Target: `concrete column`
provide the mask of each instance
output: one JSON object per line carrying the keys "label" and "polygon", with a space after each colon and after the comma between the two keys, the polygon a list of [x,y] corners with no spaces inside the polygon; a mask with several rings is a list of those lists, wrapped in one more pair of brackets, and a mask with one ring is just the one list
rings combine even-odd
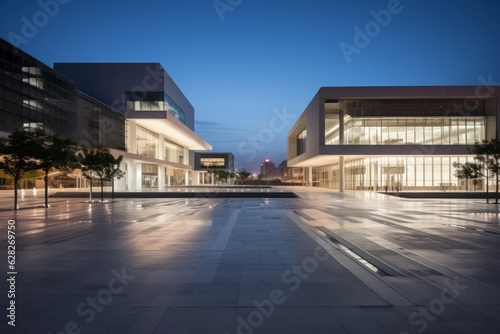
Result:
{"label": "concrete column", "polygon": [[214,185],[214,174],[211,174],[211,184]]}
{"label": "concrete column", "polygon": [[[188,165],[190,165],[190,151],[186,148],[184,146],[184,153],[183,160],[183,164]],[[194,165],[193,166],[194,168]]]}
{"label": "concrete column", "polygon": [[167,184],[168,187],[171,187],[171,178],[170,176],[171,170],[169,167],[166,172]]}
{"label": "concrete column", "polygon": [[134,188],[132,189],[137,190],[143,189],[142,188],[142,164],[138,163],[136,165],[135,181]]}
{"label": "concrete column", "polygon": [[166,176],[165,173],[165,169],[164,165],[161,165],[161,163],[158,167],[158,188],[160,189],[164,189],[165,185]]}
{"label": "concrete column", "polygon": [[344,112],[341,104],[339,112],[339,143],[340,145],[344,145]]}
{"label": "concrete column", "polygon": [[313,169],[312,167],[308,167],[308,185],[311,187],[313,187]]}
{"label": "concrete column", "polygon": [[189,173],[190,172],[186,171],[185,176],[185,185],[188,186],[189,184]]}
{"label": "concrete column", "polygon": [[[128,176],[129,175],[125,175],[122,179],[118,180],[116,179],[112,182],[114,182],[115,191],[123,191],[127,190],[126,187],[126,183]],[[128,174],[128,162],[123,160],[120,165],[120,169],[123,171],[127,171]]]}
{"label": "concrete column", "polygon": [[135,181],[136,169],[136,165],[135,161],[128,160],[127,163],[127,175],[125,176],[127,179],[127,190],[134,190],[135,188]]}
{"label": "concrete column", "polygon": [[345,184],[344,165],[344,156],[340,156],[339,159],[339,192],[344,192],[345,190]]}

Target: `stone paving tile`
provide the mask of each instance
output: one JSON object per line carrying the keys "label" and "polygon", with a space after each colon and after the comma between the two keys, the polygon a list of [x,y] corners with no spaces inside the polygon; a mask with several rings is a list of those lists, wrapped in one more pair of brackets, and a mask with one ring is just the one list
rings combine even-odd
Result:
{"label": "stone paving tile", "polygon": [[247,333],[272,334],[281,333],[306,333],[327,334],[336,333],[341,334],[345,333],[329,309],[316,307],[300,308],[268,306],[264,309],[265,315],[257,307],[230,308],[219,308],[215,307],[209,308],[170,308],[154,333],[156,334],[171,333],[182,334],[203,333],[210,334],[215,333],[219,334]]}
{"label": "stone paving tile", "polygon": [[[250,328],[256,333],[415,333],[424,326],[421,316],[410,320],[413,313],[436,304],[442,297],[444,280],[458,277],[468,288],[431,320],[427,319],[425,333],[498,333],[500,284],[497,236],[449,228],[449,224],[473,224],[499,230],[498,209],[478,201],[450,200],[403,200],[370,193],[338,193],[300,188],[301,199],[241,200],[184,199],[115,201],[111,204],[88,204],[75,198],[53,206],[45,216],[45,210],[22,210],[17,213],[18,231],[18,275],[19,328],[21,333],[58,331],[74,319],[85,333],[237,333],[239,316],[247,322],[260,320],[254,312],[275,293],[282,293],[283,301],[275,305],[271,316],[263,318],[263,324]],[[318,244],[313,231],[317,226],[324,226],[340,233],[357,246],[402,271],[402,276],[378,276],[365,269],[355,275],[345,265],[351,258],[335,256],[318,262],[309,273],[303,267],[313,257]],[[123,268],[134,277],[121,292],[112,294],[112,301],[88,324],[75,311],[78,305],[108,288],[113,271]],[[388,283],[417,303],[409,306],[392,306],[378,294],[377,285]],[[300,226],[287,216],[287,210],[301,210],[313,220],[303,220]],[[233,226],[228,225],[229,218],[239,212]],[[6,288],[0,284],[0,295],[6,295]],[[9,219],[10,212],[0,212],[0,216]],[[310,227],[311,234],[305,233],[306,225]],[[378,284],[367,284],[367,279]]]}

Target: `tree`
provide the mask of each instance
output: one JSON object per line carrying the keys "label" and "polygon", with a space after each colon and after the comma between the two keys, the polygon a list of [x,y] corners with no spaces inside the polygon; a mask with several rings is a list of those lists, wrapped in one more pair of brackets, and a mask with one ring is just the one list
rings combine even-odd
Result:
{"label": "tree", "polygon": [[474,192],[476,189],[476,187],[479,182],[479,180],[483,175],[482,171],[484,167],[479,163],[475,163],[467,162],[463,164],[454,161],[453,166],[456,170],[454,175],[459,179],[465,179],[466,183],[466,191],[468,191],[468,186],[469,180],[472,180],[474,187]]}
{"label": "tree", "polygon": [[101,202],[104,202],[104,186],[103,182],[113,175],[115,173],[114,178],[117,172],[118,171],[112,172],[113,168],[120,163],[123,158],[122,155],[116,158],[105,148],[97,148],[89,149],[85,148],[78,155],[81,166],[81,171],[84,177],[90,180],[90,197],[92,194],[92,178],[95,174],[100,179],[101,185]]}
{"label": "tree", "polygon": [[248,172],[239,172],[238,175],[239,176],[242,183],[247,180],[250,176],[251,174]]}
{"label": "tree", "polygon": [[64,139],[55,135],[48,135],[42,130],[35,131],[37,147],[36,157],[38,161],[40,169],[44,172],[45,196],[45,207],[48,208],[48,179],[49,171],[53,168],[63,171],[67,171],[71,168],[78,168],[79,166],[78,160],[76,155],[77,143],[70,139]]}
{"label": "tree", "polygon": [[231,180],[229,179],[234,179],[236,177],[236,173],[232,171],[227,171],[226,174],[227,172],[226,184],[229,184],[227,183]]}
{"label": "tree", "polygon": [[[470,151],[476,155],[476,159],[482,163],[485,168],[487,172],[486,180],[487,184],[487,193],[488,191],[488,185],[489,173],[490,171],[496,180],[496,198],[495,203],[498,204],[499,194],[499,187],[500,165],[500,141],[496,138],[489,140],[483,140],[482,142],[478,142],[472,147]],[[489,201],[489,195],[488,197],[488,203]]]}
{"label": "tree", "polygon": [[114,199],[114,180],[116,179],[120,179],[126,174],[120,169],[120,165],[123,158],[121,155],[117,158],[106,167],[106,171],[105,174],[106,180],[111,181],[112,185],[112,194],[111,198]]}
{"label": "tree", "polygon": [[34,132],[31,132],[17,129],[6,138],[0,138],[0,155],[3,155],[3,161],[0,161],[0,167],[5,173],[13,178],[14,188],[14,210],[18,210],[18,185],[24,173],[38,169],[38,164],[36,158],[36,136]]}

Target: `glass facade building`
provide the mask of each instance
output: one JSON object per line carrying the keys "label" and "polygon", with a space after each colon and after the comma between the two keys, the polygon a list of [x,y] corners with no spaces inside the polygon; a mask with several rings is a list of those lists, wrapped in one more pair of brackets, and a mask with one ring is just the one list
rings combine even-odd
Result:
{"label": "glass facade building", "polygon": [[[107,147],[114,156],[124,156],[121,167],[126,176],[114,182],[117,191],[147,188],[163,188],[167,186],[196,184],[203,172],[194,172],[194,150],[212,150],[211,146],[194,132],[194,108],[160,64],[156,63],[111,63],[55,64],[53,69],[0,38],[0,135],[4,137],[16,129],[44,128],[48,133],[75,140],[83,147]],[[85,180],[74,170],[67,175],[57,174],[71,187],[86,187]]]}
{"label": "glass facade building", "polygon": [[[341,190],[404,191],[433,191],[466,190],[465,182],[456,178],[454,163],[472,162],[474,157],[468,150],[474,143],[495,138],[498,126],[500,107],[500,87],[449,86],[445,87],[327,87],[321,89],[288,134],[288,159],[291,166],[305,168],[308,185]],[[486,180],[482,180],[477,186],[478,191],[484,189]],[[307,147],[304,143],[307,132]]]}
{"label": "glass facade building", "polygon": [[0,38],[0,131],[11,133],[16,129],[42,127],[49,133],[56,134],[63,137],[77,140],[77,102],[76,87],[74,83],[52,69],[4,40]]}

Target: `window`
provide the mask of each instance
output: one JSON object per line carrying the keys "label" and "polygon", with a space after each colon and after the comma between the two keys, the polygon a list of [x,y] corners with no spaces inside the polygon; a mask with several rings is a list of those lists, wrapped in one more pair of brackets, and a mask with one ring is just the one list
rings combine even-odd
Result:
{"label": "window", "polygon": [[140,126],[136,126],[137,150],[137,154],[152,158],[157,158],[158,138],[158,134],[152,132]]}
{"label": "window", "polygon": [[304,130],[298,135],[297,140],[297,155],[300,155],[306,152],[307,131],[308,130]]}
{"label": "window", "polygon": [[166,139],[164,139],[164,146],[165,150],[164,155],[165,153],[164,159],[169,162],[183,164],[184,150],[184,148]]}
{"label": "window", "polygon": [[200,167],[209,169],[212,168],[224,168],[226,164],[224,158],[200,158]]}
{"label": "window", "polygon": [[184,124],[185,124],[185,112],[166,94],[162,92],[126,92],[126,104],[127,110],[134,111],[166,111],[174,116]]}

